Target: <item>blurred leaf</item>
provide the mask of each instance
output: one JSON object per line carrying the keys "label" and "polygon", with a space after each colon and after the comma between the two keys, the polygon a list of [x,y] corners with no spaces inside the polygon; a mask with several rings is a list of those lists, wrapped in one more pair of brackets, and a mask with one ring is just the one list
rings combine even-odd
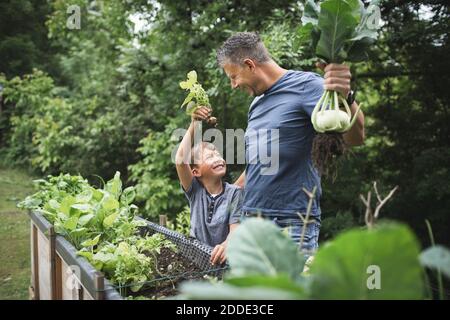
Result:
{"label": "blurred leaf", "polygon": [[436,270],[440,270],[446,277],[450,278],[450,250],[440,245],[436,245],[427,249],[420,254],[420,261],[423,266]]}
{"label": "blurred leaf", "polygon": [[281,230],[272,223],[258,218],[251,218],[246,220],[231,234],[227,248],[228,261],[231,267],[232,274],[236,276],[241,276],[251,274],[261,274],[273,276],[280,274],[286,274],[292,279],[298,279],[303,269],[304,263],[304,259],[293,241],[281,232]]}
{"label": "blurred leaf", "polygon": [[[423,271],[418,260],[419,246],[414,234],[406,226],[394,224],[381,225],[373,230],[353,230],[343,233],[330,243],[323,245],[316,255],[310,269],[313,279],[311,287],[312,291],[312,298],[325,299],[422,299],[424,294]],[[379,279],[380,288],[369,288],[369,284],[375,284]]]}

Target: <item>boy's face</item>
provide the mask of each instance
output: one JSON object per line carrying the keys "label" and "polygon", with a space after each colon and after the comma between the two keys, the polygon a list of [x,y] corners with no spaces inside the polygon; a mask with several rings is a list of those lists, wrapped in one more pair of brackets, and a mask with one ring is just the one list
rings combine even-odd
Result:
{"label": "boy's face", "polygon": [[226,163],[225,161],[217,150],[213,150],[205,148],[203,148],[201,155],[201,163],[197,164],[197,165],[192,171],[194,176],[198,177],[207,178],[221,178],[225,175],[226,171]]}

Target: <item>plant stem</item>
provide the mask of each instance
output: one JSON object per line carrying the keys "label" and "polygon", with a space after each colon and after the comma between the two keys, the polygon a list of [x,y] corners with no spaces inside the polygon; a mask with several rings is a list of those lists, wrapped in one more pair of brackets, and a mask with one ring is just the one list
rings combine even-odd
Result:
{"label": "plant stem", "polygon": [[303,244],[304,238],[306,231],[307,225],[309,222],[309,217],[311,212],[312,206],[312,205],[317,188],[315,185],[312,191],[312,192],[307,191],[304,187],[303,190],[308,196],[309,198],[308,206],[307,207],[306,216],[304,220],[300,213],[299,215],[303,222],[303,226],[299,245],[301,251],[301,249]]}
{"label": "plant stem", "polygon": [[[440,269],[441,268],[437,268],[437,276],[439,292],[439,298],[440,300],[444,300],[444,290],[442,276]],[[425,219],[425,221],[429,235],[431,243],[434,248],[435,244],[433,233],[432,230],[431,225],[428,220],[429,219]]]}

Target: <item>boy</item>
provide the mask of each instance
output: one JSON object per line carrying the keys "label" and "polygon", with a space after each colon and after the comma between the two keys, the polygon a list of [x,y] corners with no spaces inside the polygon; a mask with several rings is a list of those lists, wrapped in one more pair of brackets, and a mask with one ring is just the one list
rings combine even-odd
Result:
{"label": "boy", "polygon": [[193,113],[191,123],[179,146],[176,156],[176,168],[181,185],[189,202],[191,213],[191,222],[190,235],[202,242],[214,247],[210,260],[212,264],[222,264],[226,259],[225,252],[228,236],[238,225],[241,211],[242,191],[240,187],[221,181],[226,172],[226,163],[212,143],[202,142],[191,148],[195,130],[200,130],[196,126],[201,122],[197,120],[207,120],[211,111],[205,107],[200,107]]}

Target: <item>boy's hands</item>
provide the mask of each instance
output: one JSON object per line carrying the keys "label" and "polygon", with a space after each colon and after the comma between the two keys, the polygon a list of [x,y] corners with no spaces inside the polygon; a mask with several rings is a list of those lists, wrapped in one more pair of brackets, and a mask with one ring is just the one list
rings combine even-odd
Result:
{"label": "boy's hands", "polygon": [[210,116],[212,111],[208,108],[203,106],[200,106],[193,112],[191,117],[192,119],[192,121],[203,121],[207,120]]}
{"label": "boy's hands", "polygon": [[217,125],[217,118],[213,117],[211,117],[212,109],[208,107],[203,106],[199,106],[192,114],[192,121],[205,121],[210,125],[216,127]]}
{"label": "boy's hands", "polygon": [[211,254],[211,258],[210,261],[212,265],[220,264],[224,263],[226,260],[225,252],[226,246],[226,241],[224,241],[224,242],[220,244],[215,246]]}

